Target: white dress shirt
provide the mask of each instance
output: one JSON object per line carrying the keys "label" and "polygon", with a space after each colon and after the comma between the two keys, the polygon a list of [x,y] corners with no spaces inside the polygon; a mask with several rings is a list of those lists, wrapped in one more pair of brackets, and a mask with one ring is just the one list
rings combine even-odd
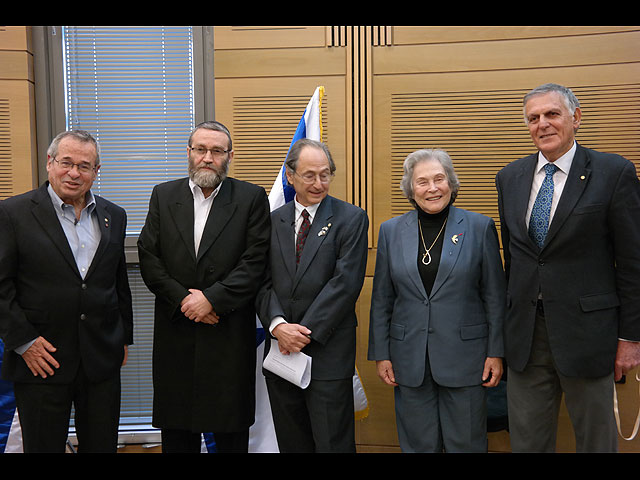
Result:
{"label": "white dress shirt", "polygon": [[[552,163],[558,168],[553,176],[554,187],[549,224],[551,224],[556,208],[564,187],[576,150],[576,143],[574,143],[570,150]],[[528,227],[533,206],[542,183],[545,177],[544,166],[549,162],[540,151],[538,155],[538,160],[532,184],[527,212],[525,220]]]}
{"label": "white dress shirt", "polygon": [[201,188],[190,179],[189,180],[189,185],[193,195],[194,207],[194,242],[195,254],[197,256],[204,229],[214,200],[220,189],[222,181],[218,186],[206,199]]}

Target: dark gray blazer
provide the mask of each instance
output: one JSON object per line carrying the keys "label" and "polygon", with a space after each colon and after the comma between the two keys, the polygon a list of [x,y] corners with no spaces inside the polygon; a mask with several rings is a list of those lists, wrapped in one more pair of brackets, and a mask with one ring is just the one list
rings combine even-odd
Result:
{"label": "dark gray blazer", "polygon": [[[283,316],[287,322],[302,324],[311,330],[312,342],[302,350],[312,357],[312,379],[328,380],[349,378],[353,377],[355,366],[355,335],[357,322],[355,308],[363,283],[366,268],[368,241],[368,218],[363,209],[327,195],[320,205],[315,215],[297,270],[295,261],[294,228],[295,206],[293,200],[272,213],[270,277],[258,296],[259,316],[267,333],[271,320],[276,316]],[[265,356],[270,348],[267,341],[265,351]],[[326,226],[326,234],[321,233]],[[272,375],[265,370],[265,375]]]}
{"label": "dark gray blazer", "polygon": [[566,376],[593,377],[603,376],[613,371],[618,337],[640,341],[640,188],[634,165],[619,155],[600,153],[578,145],[568,177],[542,250],[535,246],[528,236],[525,219],[537,154],[515,161],[503,168],[496,177],[506,273],[508,278],[508,305],[505,333],[507,364],[519,372],[526,366],[530,354],[538,293],[542,293],[550,346],[558,369]]}
{"label": "dark gray blazer", "polygon": [[451,206],[444,234],[444,240],[438,272],[430,296],[426,294],[418,269],[418,212],[414,210],[384,222],[380,228],[371,303],[368,360],[391,360],[397,384],[417,388],[424,380],[427,354],[432,378],[441,386],[454,387],[480,385],[486,357],[503,357],[503,324],[505,305],[505,282],[495,225],[491,218]]}

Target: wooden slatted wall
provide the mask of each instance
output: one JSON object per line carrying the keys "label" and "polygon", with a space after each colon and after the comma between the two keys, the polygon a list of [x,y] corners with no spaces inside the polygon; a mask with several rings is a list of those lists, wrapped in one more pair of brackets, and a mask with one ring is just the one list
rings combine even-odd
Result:
{"label": "wooden slatted wall", "polygon": [[[310,96],[293,95],[289,96],[238,96],[233,98],[233,122],[234,160],[233,174],[236,178],[262,185],[269,192],[287,154],[292,134],[296,129],[309,100]],[[323,141],[329,143],[327,128],[327,118],[329,114],[330,95],[326,93],[322,101],[323,121]]]}
{"label": "wooden slatted wall", "polygon": [[32,64],[33,60],[30,45],[30,28],[21,26],[0,26],[0,200],[31,189],[37,184],[35,136],[35,116],[33,70]]}
{"label": "wooden slatted wall", "polygon": [[[400,190],[399,185],[402,174],[402,163],[408,154],[419,148],[442,148],[450,154],[461,183],[461,190],[455,205],[492,216],[499,225],[494,177],[503,166],[517,158],[535,150],[523,120],[522,99],[528,90],[497,90],[484,92],[404,93],[391,93],[391,215],[396,216],[409,210],[410,206]],[[578,141],[584,146],[598,150],[619,153],[636,164],[636,168],[640,171],[640,84],[579,86],[572,89],[581,102],[583,121],[577,136]]]}

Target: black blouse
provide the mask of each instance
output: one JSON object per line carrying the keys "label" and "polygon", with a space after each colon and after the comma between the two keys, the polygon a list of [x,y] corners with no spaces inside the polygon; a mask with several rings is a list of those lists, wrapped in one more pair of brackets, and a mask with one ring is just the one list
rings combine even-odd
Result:
{"label": "black blouse", "polygon": [[417,233],[418,249],[418,259],[417,257],[418,270],[427,295],[430,295],[435,280],[439,265],[444,239],[444,229],[430,251],[431,261],[427,266],[422,261],[425,251],[425,247],[422,240],[424,237],[424,244],[429,248],[442,228],[444,223],[448,216],[449,210],[448,206],[440,212],[435,214],[430,214],[417,207],[419,229],[422,229],[422,237],[419,230]]}

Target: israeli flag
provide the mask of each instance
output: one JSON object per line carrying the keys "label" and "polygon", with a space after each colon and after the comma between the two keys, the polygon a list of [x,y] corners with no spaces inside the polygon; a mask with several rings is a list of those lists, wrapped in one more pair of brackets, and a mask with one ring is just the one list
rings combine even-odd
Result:
{"label": "israeli flag", "polygon": [[[322,99],[324,95],[324,86],[317,87],[304,112],[301,118],[290,145],[289,150],[294,143],[303,138],[307,138],[318,141],[322,141]],[[287,182],[285,171],[285,163],[283,162],[282,166],[274,183],[270,192],[269,197],[270,206],[272,211],[292,200],[295,195],[295,191]]]}

